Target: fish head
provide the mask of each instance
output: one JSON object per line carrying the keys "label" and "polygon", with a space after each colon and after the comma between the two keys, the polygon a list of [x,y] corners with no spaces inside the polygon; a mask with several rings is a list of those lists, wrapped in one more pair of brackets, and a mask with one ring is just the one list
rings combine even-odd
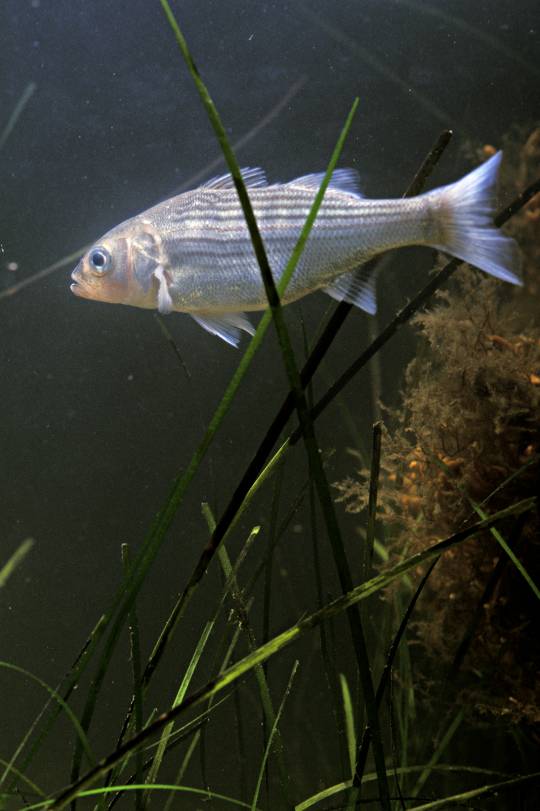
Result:
{"label": "fish head", "polygon": [[159,264],[160,254],[159,243],[150,232],[131,227],[117,227],[107,234],[89,249],[83,256],[71,275],[72,282],[70,289],[78,297],[104,302],[128,304],[143,307],[156,307],[156,290],[152,275]]}

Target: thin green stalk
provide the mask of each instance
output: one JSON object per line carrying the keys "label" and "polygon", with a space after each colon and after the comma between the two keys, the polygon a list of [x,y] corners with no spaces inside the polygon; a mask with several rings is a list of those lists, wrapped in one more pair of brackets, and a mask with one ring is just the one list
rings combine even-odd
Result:
{"label": "thin green stalk", "polygon": [[[509,562],[506,556],[500,555],[485,584],[483,591],[469,617],[454,654],[451,664],[441,687],[441,696],[445,693],[449,685],[455,684],[460,669],[474,637],[480,625],[486,614],[486,607],[490,604],[503,573],[507,567]],[[518,543],[522,533],[527,516],[522,514],[513,524],[511,540],[511,544]],[[489,684],[489,675],[484,671],[484,678]]]}
{"label": "thin green stalk", "polygon": [[[285,108],[291,100],[306,84],[307,76],[302,76],[292,84],[276,104],[252,127],[233,143],[233,147],[235,151],[243,147],[255,137]],[[12,285],[0,291],[0,300],[14,295],[29,286],[77,260],[93,246],[88,244],[31,275]],[[218,156],[184,180],[182,184],[174,189],[174,194],[178,194],[184,190],[193,188],[202,180],[208,177],[209,173],[219,168],[223,163],[223,156]]]}
{"label": "thin green stalk", "polygon": [[354,776],[356,764],[356,728],[352,703],[350,692],[346,676],[341,672],[339,676],[343,707],[343,712],[348,752],[351,777]]}
{"label": "thin green stalk", "polygon": [[[80,678],[92,656],[101,637],[107,622],[106,615],[102,615],[98,620],[73,663],[70,671],[66,674],[57,690],[58,694],[62,694],[64,701],[68,701],[69,697],[76,688]],[[61,707],[55,702],[45,723],[30,745],[21,765],[21,769],[26,769],[39,749],[61,712]],[[24,741],[29,741],[34,731],[37,727],[53,699],[49,699],[35,718],[25,736]],[[22,750],[22,744],[12,758],[16,759]]]}
{"label": "thin green stalk", "polygon": [[[249,804],[224,794],[207,789],[196,788],[198,787],[166,784],[155,784],[149,788],[146,784],[125,784],[98,788],[80,792],[77,797],[81,799],[111,794],[121,792],[136,792],[149,790],[153,792],[161,792],[166,791],[174,793],[181,793],[194,795],[208,801],[218,801],[253,811],[252,807]],[[25,806],[25,811],[35,811],[55,807],[50,805],[50,801],[45,801]],[[256,807],[255,811],[262,811]]]}
{"label": "thin green stalk", "polygon": [[299,664],[298,659],[294,663],[286,688],[274,719],[274,721],[269,733],[268,739],[262,760],[254,793],[251,805],[251,811],[256,811],[261,786],[270,750],[273,744],[274,737],[277,732],[279,724],[286,700],[292,687],[292,683]]}
{"label": "thin green stalk", "polygon": [[[277,536],[279,509],[284,469],[282,464],[279,468],[275,481],[270,514],[267,552],[266,557],[264,588],[263,605],[262,642],[268,641],[270,634],[271,601],[272,589],[273,560]],[[215,531],[215,521],[211,531]]]}
{"label": "thin green stalk", "polygon": [[[540,589],[530,574],[511,548],[497,528],[493,527],[490,531],[493,536],[508,558],[509,558],[537,599],[540,599]],[[474,511],[480,518],[484,519],[488,517],[488,513],[483,509],[482,505],[478,503],[468,495],[466,488],[457,481],[454,472],[444,462],[444,461],[433,455],[432,460],[451,480],[454,485],[467,500]]]}
{"label": "thin green stalk", "polygon": [[[326,800],[349,789],[353,781],[343,781],[320,791],[300,803],[295,807],[295,811],[305,811]],[[458,773],[497,776],[501,776],[500,772],[484,768],[466,765],[450,764],[437,764],[433,770],[442,773]],[[398,775],[410,775],[421,771],[426,767],[414,765],[416,766],[399,767],[395,770]],[[503,786],[511,787],[513,783],[513,778],[500,783],[478,789],[473,789],[473,792],[482,792],[493,789],[496,791],[498,787]],[[374,782],[377,778],[376,773],[364,774],[363,783]],[[517,778],[518,783],[525,781],[538,779],[539,773]],[[417,807],[408,811],[427,811],[429,805]],[[441,803],[436,808],[444,808],[443,802],[455,799],[451,797],[443,801],[434,801]],[[465,795],[455,795],[455,797],[465,797]],[[473,796],[482,796],[480,793]]]}
{"label": "thin green stalk", "polygon": [[[463,263],[457,259],[452,259],[436,274],[432,278],[419,294],[410,301],[382,331],[377,338],[345,371],[335,382],[331,388],[320,399],[312,411],[312,418],[316,419],[328,406],[351,380],[398,330],[402,326],[409,321],[412,317],[452,275]],[[500,227],[519,211],[533,197],[540,191],[540,178],[527,187],[507,206],[496,215],[493,221],[496,227]],[[301,433],[297,429],[291,437],[291,444],[295,444],[301,437]]]}
{"label": "thin green stalk", "polygon": [[[160,1],[199,93],[223,152],[238,194],[259,266],[291,389],[294,399],[311,471],[315,482],[343,593],[351,589],[352,582],[340,532],[322,463],[300,376],[284,319],[280,301],[280,292],[275,284],[253,210],[236,159],[230,146],[220,118],[206,87],[201,79],[185,40],[167,0]],[[383,809],[389,811],[390,805],[383,751],[364,634],[359,613],[351,607],[348,617],[361,676],[366,707],[373,733],[373,747],[380,779],[380,790]],[[332,169],[328,168],[317,194],[321,199],[329,183]],[[288,268],[286,268],[280,286],[285,282]],[[357,99],[351,111],[352,117],[358,103]]]}
{"label": "thin green stalk", "polygon": [[[294,409],[293,393],[289,392],[256,452],[244,473],[220,519],[211,540],[210,551],[203,552],[193,576],[202,577],[211,559],[213,552],[235,519],[254,483],[260,475],[273,448],[286,425]],[[336,307],[302,370],[302,382],[306,387],[312,378],[353,306],[345,302],[341,302]],[[426,157],[409,187],[405,193],[405,197],[419,193],[445,149],[451,137],[451,131],[444,131]],[[375,271],[378,260],[372,260],[365,265]],[[283,454],[287,448],[290,440],[286,440],[280,449]]]}
{"label": "thin green stalk", "polygon": [[[263,665],[256,665],[255,671],[263,712],[263,718],[267,728],[274,730],[271,736],[272,747],[280,775],[280,784],[285,806],[292,809],[293,805],[291,796],[290,771],[287,767],[284,755],[285,749],[280,732],[276,724],[276,717],[268,684],[265,670]],[[231,597],[240,621],[241,628],[247,635],[249,650],[253,653],[257,648],[257,643],[254,631],[249,618],[247,608],[225,545],[222,543],[218,551],[218,556],[222,570],[227,582],[231,581]],[[215,528],[215,520],[207,504],[202,506],[205,514],[210,532]],[[266,764],[267,757],[263,760]]]}
{"label": "thin green stalk", "polygon": [[[194,652],[183,677],[172,706],[178,706],[183,700],[205,648],[207,642],[214,626],[214,621],[206,623],[200,636]],[[164,729],[161,735],[158,747],[151,766],[148,773],[145,783],[150,784],[156,784],[159,771],[167,748],[173,733],[174,726],[174,722],[170,722]],[[145,793],[144,796],[145,801],[149,799],[149,795]]]}
{"label": "thin green stalk", "polygon": [[29,82],[26,86],[23,92],[19,98],[0,136],[0,150],[3,148],[16,125],[18,120],[35,91],[37,87],[36,82]]}
{"label": "thin green stalk", "polygon": [[21,543],[0,570],[0,589],[4,587],[11,576],[16,569],[23,561],[33,546],[35,541],[31,538],[28,538]]}
{"label": "thin green stalk", "polygon": [[[430,565],[421,580],[401,620],[400,624],[391,644],[387,654],[384,668],[380,678],[376,693],[376,699],[377,707],[381,706],[383,696],[391,681],[392,668],[396,655],[417,602],[439,558],[436,558]],[[359,774],[363,774],[367,758],[371,733],[369,726],[367,726],[364,731],[359,749],[357,764]]]}
{"label": "thin green stalk", "polygon": [[[134,713],[134,728],[136,734],[140,732],[143,726],[143,698],[141,686],[141,660],[139,626],[135,602],[129,614],[129,625],[130,657],[132,665]],[[122,559],[125,577],[129,575],[131,563],[128,543],[122,543],[121,548]],[[136,754],[136,783],[143,783],[143,750],[138,750]],[[138,793],[135,798],[135,805],[136,811],[140,811],[145,807],[144,795]]]}
{"label": "thin green stalk", "polygon": [[[275,285],[264,245],[236,158],[229,144],[224,127],[206,86],[200,76],[183,35],[167,0],[160,0],[161,4],[200,96],[222,150],[237,191],[254,250],[259,266],[296,409],[312,475],[315,483],[343,593],[351,589],[352,582],[338,523],[323,468],[311,418],[306,402],[302,383],[283,315],[280,299],[280,291]],[[381,801],[384,811],[390,811],[389,793],[385,768],[384,755],[364,634],[359,613],[356,608],[351,607],[347,614],[361,678],[367,714],[372,728],[372,743],[379,776]],[[328,168],[318,192],[321,201],[330,180],[332,170]],[[287,283],[287,266],[280,283],[280,287]],[[358,104],[357,99],[351,111],[352,116]]]}
{"label": "thin green stalk", "polygon": [[[132,593],[128,594],[116,620],[110,635],[111,644],[115,644],[127,606],[141,585],[151,564],[157,553],[188,487],[232,402],[234,396],[271,321],[271,313],[266,310],[227,388],[202,441],[192,458],[186,470],[176,481],[164,507],[150,531],[139,559],[140,563],[138,574],[132,585]],[[292,276],[318,212],[331,175],[336,165],[352,123],[357,104],[357,99],[351,109],[333,152],[323,181],[317,193],[297,243],[278,285],[278,291],[281,296]],[[217,548],[223,536],[217,542],[213,534],[211,541],[204,550],[189,580],[161,637],[160,645],[155,648],[143,675],[145,683],[149,682],[159,662],[168,638],[173,632]]]}
{"label": "thin green stalk", "polygon": [[181,354],[176,342],[172,334],[166,324],[163,317],[159,313],[155,313],[155,318],[163,335],[171,347],[187,379],[191,381],[191,373]]}
{"label": "thin green stalk", "polygon": [[[84,731],[76,716],[70,707],[62,698],[57,691],[52,688],[44,681],[29,671],[17,665],[4,661],[0,661],[0,668],[4,668],[22,675],[34,682],[47,692],[51,699],[57,703],[61,711],[65,713],[74,729],[81,745],[82,751],[86,754],[89,764],[95,764],[96,760]],[[4,771],[0,778],[0,786],[3,784],[8,775],[12,772],[15,761],[26,744],[29,733],[26,733],[14,753],[10,760],[5,767]]]}
{"label": "thin green stalk", "polygon": [[[336,655],[332,655],[330,640],[331,631],[324,622],[319,627],[322,660],[328,686],[334,719],[335,727],[338,733],[339,750],[342,768],[344,771],[345,755],[345,745],[340,727],[339,684]],[[323,581],[321,569],[317,515],[314,489],[312,481],[310,481],[310,518],[313,547],[313,560],[317,597],[317,607],[322,608],[324,604],[323,587]]]}
{"label": "thin green stalk", "polygon": [[438,762],[448,747],[452,739],[456,733],[462,722],[464,717],[464,710],[460,708],[445,732],[434,751],[432,756],[419,776],[411,792],[411,797],[416,797],[420,794],[434,767]]}
{"label": "thin green stalk", "polygon": [[6,767],[8,771],[12,774],[16,781],[23,782],[33,792],[39,796],[45,797],[46,795],[44,791],[34,782],[12,764],[3,758],[0,758],[0,764]]}
{"label": "thin green stalk", "polygon": [[347,811],[354,811],[360,796],[360,790],[354,781],[357,766],[356,753],[357,742],[356,729],[352,702],[347,680],[344,674],[339,674],[343,706],[343,711],[350,770],[352,781],[346,804]]}
{"label": "thin green stalk", "polygon": [[[174,608],[163,634],[163,644],[174,629],[193,593],[204,574],[216,550],[228,531],[246,507],[257,488],[268,475],[289,446],[289,440],[285,441],[269,463],[265,467],[266,458],[290,415],[293,407],[292,395],[288,395],[257,453],[245,472],[208,545],[203,551],[185,589]],[[336,309],[333,316],[303,369],[302,377],[304,384],[308,383],[352,306],[342,302]],[[405,195],[418,193],[439,159],[451,136],[451,132],[443,132],[423,163]],[[292,273],[302,250],[303,240],[307,238],[322,199],[322,192],[319,190],[299,240],[292,255],[280,285],[288,278],[287,273]],[[352,121],[353,108],[344,126],[333,153],[327,172],[335,167]],[[180,479],[174,487],[168,502],[173,508],[173,512],[180,504],[190,479],[184,481]],[[145,678],[149,681],[161,655],[161,649],[157,648],[145,668]],[[249,345],[243,360],[248,356],[258,337],[260,330],[265,331],[271,317],[266,311],[253,339]],[[222,403],[232,398],[245,370],[239,376],[237,382],[233,379],[223,398]],[[168,525],[164,522],[161,527],[156,524],[157,540],[155,545],[159,546],[161,537],[165,534]],[[149,562],[158,553],[149,550]],[[151,543],[151,535],[145,546],[149,548]],[[285,288],[280,286],[278,291],[282,294]],[[196,470],[198,460],[194,465]]]}
{"label": "thin green stalk", "polygon": [[97,765],[75,783],[61,792],[53,802],[51,808],[57,811],[65,807],[81,791],[110,770],[115,764],[159,732],[169,723],[189,708],[207,700],[239,679],[258,664],[263,662],[324,621],[343,612],[349,607],[381,590],[408,571],[412,570],[426,562],[440,556],[444,552],[497,522],[536,508],[538,500],[529,498],[498,512],[485,521],[481,521],[443,540],[397,564],[389,570],[358,586],[297,623],[240,660],[202,688],[189,696],[180,704],[162,715],[133,738],[102,759]]}
{"label": "thin green stalk", "polygon": [[365,553],[364,557],[365,565],[365,575],[371,570],[375,534],[377,503],[380,469],[382,427],[382,422],[377,422],[373,425],[372,444],[371,466],[369,486],[368,509],[368,514],[365,544]]}
{"label": "thin green stalk", "polygon": [[436,811],[439,809],[447,809],[454,806],[459,807],[470,807],[469,802],[482,797],[486,798],[492,796],[497,797],[501,792],[529,784],[540,784],[540,772],[536,772],[531,774],[512,778],[508,780],[493,784],[488,785],[450,796],[412,807],[408,811]]}

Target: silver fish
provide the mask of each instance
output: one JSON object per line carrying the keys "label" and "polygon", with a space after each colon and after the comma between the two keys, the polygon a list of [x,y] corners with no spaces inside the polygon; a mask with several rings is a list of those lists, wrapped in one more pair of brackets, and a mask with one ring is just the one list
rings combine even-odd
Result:
{"label": "silver fish", "polygon": [[[253,328],[244,312],[266,309],[267,302],[262,279],[232,177],[223,175],[155,206],[112,229],[87,252],[73,272],[71,290],[79,297],[152,309],[165,313],[176,311],[189,313],[202,327],[237,346],[241,329],[253,335]],[[510,283],[519,284],[519,256],[516,244],[492,225],[495,185],[502,154],[498,153],[458,182],[409,199],[369,200],[361,196],[355,170],[336,169],[305,247],[282,301],[286,304],[320,289],[338,301],[347,301],[370,313],[376,312],[375,277],[361,266],[366,260],[386,250],[409,245],[425,245],[444,251]],[[306,175],[287,183],[269,185],[262,169],[243,169],[243,175],[276,282],[280,278],[304,224],[323,174]]]}

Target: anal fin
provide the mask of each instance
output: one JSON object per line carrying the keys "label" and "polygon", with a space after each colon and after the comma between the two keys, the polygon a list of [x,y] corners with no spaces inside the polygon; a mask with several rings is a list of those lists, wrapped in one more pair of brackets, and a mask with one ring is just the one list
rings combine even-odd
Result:
{"label": "anal fin", "polygon": [[234,347],[238,347],[241,331],[245,331],[251,335],[253,335],[255,331],[254,327],[243,313],[234,313],[230,312],[220,313],[197,312],[199,313],[189,313],[199,325],[209,332],[219,337]]}
{"label": "anal fin", "polygon": [[377,271],[369,263],[350,272],[343,274],[335,279],[331,284],[322,290],[337,301],[345,301],[373,315],[377,312],[376,293],[375,287]]}

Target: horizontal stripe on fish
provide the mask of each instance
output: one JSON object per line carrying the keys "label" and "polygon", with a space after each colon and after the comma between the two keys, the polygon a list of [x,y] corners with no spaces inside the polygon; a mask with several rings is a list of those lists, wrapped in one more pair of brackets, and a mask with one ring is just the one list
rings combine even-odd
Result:
{"label": "horizontal stripe on fish", "polygon": [[[267,303],[260,271],[236,190],[230,176],[221,176],[196,189],[165,201],[113,228],[86,253],[73,274],[72,290],[78,296],[160,310],[165,313],[174,310],[192,313],[203,327],[235,344],[240,330],[252,331],[240,311],[264,309]],[[336,170],[285,295],[285,303],[321,288],[337,300],[347,300],[372,313],[376,307],[373,278],[357,266],[384,250],[405,245],[428,245],[470,262],[497,277],[517,284],[518,255],[514,242],[494,228],[491,221],[496,176],[501,157],[499,153],[455,184],[406,200],[369,200],[359,196],[356,174],[350,170]],[[268,185],[261,169],[242,170],[254,212],[273,273],[279,278],[296,244],[322,179],[322,175],[305,176],[292,183]]]}

